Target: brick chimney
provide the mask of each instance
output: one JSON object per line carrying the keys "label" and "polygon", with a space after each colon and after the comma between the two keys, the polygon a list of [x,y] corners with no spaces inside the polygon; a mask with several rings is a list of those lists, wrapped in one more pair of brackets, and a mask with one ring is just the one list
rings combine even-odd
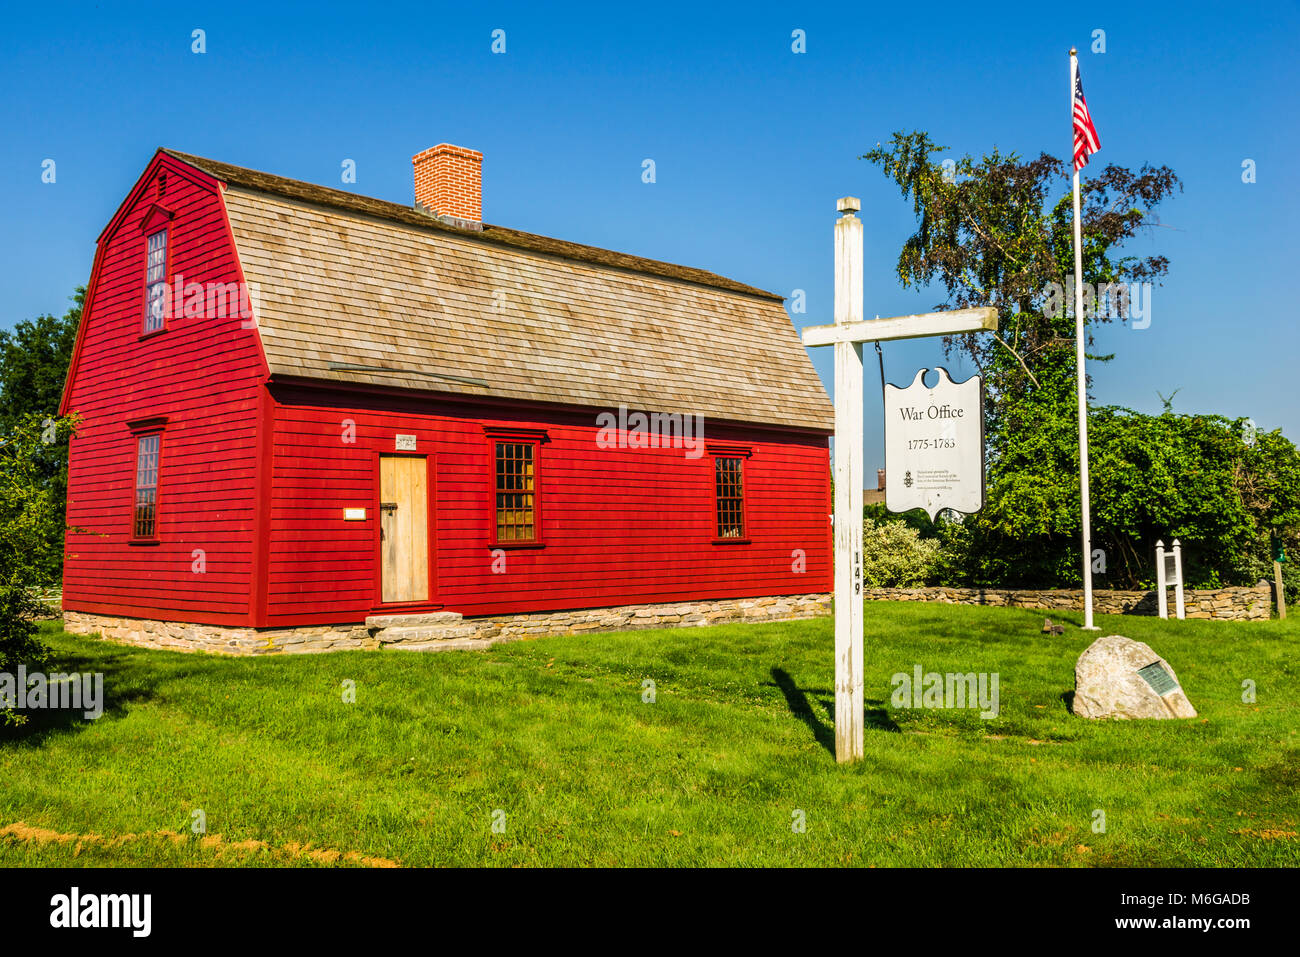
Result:
{"label": "brick chimney", "polygon": [[413,156],[415,202],[437,216],[449,218],[459,225],[482,228],[482,184],[481,177],[482,153],[443,142]]}

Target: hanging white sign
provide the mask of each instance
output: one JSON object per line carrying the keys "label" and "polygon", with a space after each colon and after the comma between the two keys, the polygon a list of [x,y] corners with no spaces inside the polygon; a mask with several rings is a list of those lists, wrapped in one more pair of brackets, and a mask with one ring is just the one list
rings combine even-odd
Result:
{"label": "hanging white sign", "polygon": [[967,514],[979,511],[984,501],[983,389],[979,375],[955,384],[944,368],[938,366],[939,382],[931,389],[922,382],[929,369],[921,369],[907,388],[885,385],[886,508],[893,513],[922,507],[932,519],[944,508]]}

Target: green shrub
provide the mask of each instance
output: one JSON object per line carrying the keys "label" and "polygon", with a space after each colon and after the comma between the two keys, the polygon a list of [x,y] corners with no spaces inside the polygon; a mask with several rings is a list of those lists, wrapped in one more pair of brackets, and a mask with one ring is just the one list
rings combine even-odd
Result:
{"label": "green shrub", "polygon": [[865,587],[918,587],[926,584],[935,573],[939,563],[940,545],[936,539],[922,538],[917,530],[900,521],[879,521],[865,517],[863,525],[863,581]]}

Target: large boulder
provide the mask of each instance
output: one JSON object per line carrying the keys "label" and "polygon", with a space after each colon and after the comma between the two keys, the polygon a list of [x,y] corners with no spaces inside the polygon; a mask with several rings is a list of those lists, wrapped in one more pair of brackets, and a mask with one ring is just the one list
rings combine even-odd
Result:
{"label": "large boulder", "polygon": [[1081,717],[1125,719],[1144,718],[1194,718],[1197,713],[1184,693],[1171,666],[1146,644],[1117,635],[1099,638],[1081,654],[1076,664],[1073,712]]}

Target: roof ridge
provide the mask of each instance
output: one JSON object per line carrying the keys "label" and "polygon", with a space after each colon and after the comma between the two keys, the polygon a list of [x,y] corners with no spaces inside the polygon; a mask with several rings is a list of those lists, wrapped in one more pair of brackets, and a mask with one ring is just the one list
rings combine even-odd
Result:
{"label": "roof ridge", "polygon": [[784,296],[738,282],[708,271],[484,223],[481,230],[459,227],[441,220],[419,208],[234,165],[160,146],[160,152],[225,182],[246,188],[374,216],[405,224],[454,234],[465,238],[548,254],[579,261],[707,286],[735,293],[783,302]]}

